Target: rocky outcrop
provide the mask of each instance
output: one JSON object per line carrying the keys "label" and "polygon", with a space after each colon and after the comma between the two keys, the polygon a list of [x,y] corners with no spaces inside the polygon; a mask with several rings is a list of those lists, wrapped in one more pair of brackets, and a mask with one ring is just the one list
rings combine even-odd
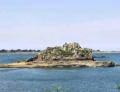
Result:
{"label": "rocky outcrop", "polygon": [[0,68],[57,68],[70,67],[74,68],[77,67],[75,68],[82,67],[110,67],[115,66],[117,65],[113,62],[109,61],[108,62],[104,61],[105,62],[98,61],[94,61],[93,58],[92,50],[88,48],[82,48],[78,43],[74,42],[75,43],[66,43],[62,46],[56,47],[48,47],[44,50],[42,51],[37,55],[36,56],[23,61],[21,61],[14,63],[10,64],[0,65]]}
{"label": "rocky outcrop", "polygon": [[75,43],[68,43],[70,44],[65,43],[63,46],[59,47],[48,47],[43,51],[38,54],[38,60],[41,61],[55,61],[66,60],[70,61],[68,60],[92,60],[93,59],[92,50],[88,48],[81,48],[81,47],[78,43],[74,42]]}

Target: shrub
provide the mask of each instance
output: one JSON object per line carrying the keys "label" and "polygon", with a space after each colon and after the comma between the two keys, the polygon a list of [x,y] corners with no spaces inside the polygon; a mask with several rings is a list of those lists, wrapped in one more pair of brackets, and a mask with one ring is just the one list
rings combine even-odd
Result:
{"label": "shrub", "polygon": [[[61,86],[56,87],[56,86],[51,87],[54,88],[56,92],[60,92],[62,88]],[[50,89],[47,89],[46,87],[45,92],[54,92]],[[69,88],[68,88],[63,91],[64,92],[68,92]]]}
{"label": "shrub", "polygon": [[120,86],[118,85],[116,85],[115,88],[118,88],[116,89],[120,90]]}

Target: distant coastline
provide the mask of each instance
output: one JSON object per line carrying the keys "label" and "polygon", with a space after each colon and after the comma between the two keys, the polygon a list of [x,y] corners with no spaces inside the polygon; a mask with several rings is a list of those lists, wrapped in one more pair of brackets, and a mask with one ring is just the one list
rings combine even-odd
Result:
{"label": "distant coastline", "polygon": [[24,50],[19,49],[15,50],[8,50],[2,49],[1,51],[0,49],[0,54],[37,54],[42,50],[30,50],[32,49],[28,50],[26,49]]}
{"label": "distant coastline", "polygon": [[38,54],[40,52],[0,52],[0,54]]}
{"label": "distant coastline", "polygon": [[93,51],[93,53],[120,53],[120,51]]}

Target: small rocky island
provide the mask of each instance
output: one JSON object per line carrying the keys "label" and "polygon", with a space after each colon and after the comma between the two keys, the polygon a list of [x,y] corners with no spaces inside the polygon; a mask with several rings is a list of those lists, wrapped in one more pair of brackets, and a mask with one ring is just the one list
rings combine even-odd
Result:
{"label": "small rocky island", "polygon": [[115,66],[115,63],[110,61],[94,61],[92,50],[88,48],[82,48],[78,43],[74,42],[75,43],[66,43],[62,46],[50,47],[48,47],[44,50],[39,53],[39,54],[32,58],[27,59],[27,60],[15,62],[15,63],[0,65],[0,68],[61,68],[68,67],[66,68],[70,67],[74,68],[85,67],[111,67]]}

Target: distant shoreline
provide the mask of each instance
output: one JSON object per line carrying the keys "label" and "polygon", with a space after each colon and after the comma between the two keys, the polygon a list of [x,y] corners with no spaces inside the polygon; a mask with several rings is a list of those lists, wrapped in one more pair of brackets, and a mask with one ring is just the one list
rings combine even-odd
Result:
{"label": "distant shoreline", "polygon": [[120,53],[120,51],[93,51],[93,53]]}
{"label": "distant shoreline", "polygon": [[40,52],[0,52],[0,54],[38,54]]}

